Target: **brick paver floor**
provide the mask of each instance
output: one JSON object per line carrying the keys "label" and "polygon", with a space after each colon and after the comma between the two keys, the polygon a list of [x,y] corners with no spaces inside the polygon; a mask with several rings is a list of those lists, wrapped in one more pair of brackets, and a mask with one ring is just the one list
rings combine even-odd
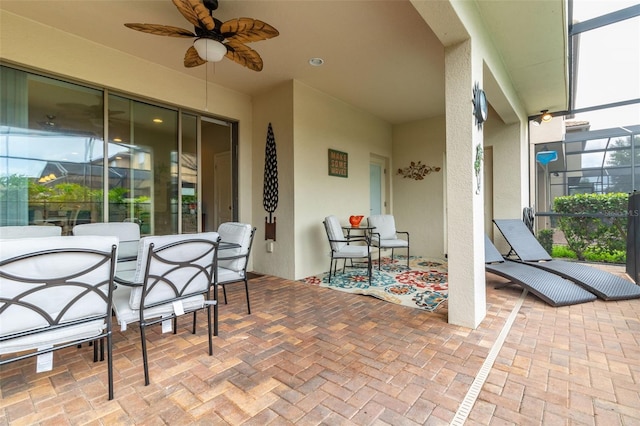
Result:
{"label": "brick paver floor", "polygon": [[[0,370],[0,425],[96,424],[309,425],[440,425],[450,424],[522,292],[518,287],[492,288],[503,279],[487,274],[487,317],[475,331],[447,324],[446,305],[434,314],[373,299],[272,277],[260,277],[250,281],[252,314],[247,316],[243,285],[228,286],[229,304],[220,306],[220,334],[214,338],[214,356],[208,356],[205,318],[201,313],[196,336],[190,333],[191,316],[181,317],[177,334],[161,334],[158,326],[149,335],[151,385],[144,387],[138,328],[130,325],[126,332],[114,332],[114,362],[115,400],[107,401],[106,363],[93,363],[91,348],[57,350],[52,372],[36,374],[34,358],[10,364]],[[560,308],[552,308],[528,294],[469,414],[465,424],[600,425],[640,425],[640,300],[590,303]]]}

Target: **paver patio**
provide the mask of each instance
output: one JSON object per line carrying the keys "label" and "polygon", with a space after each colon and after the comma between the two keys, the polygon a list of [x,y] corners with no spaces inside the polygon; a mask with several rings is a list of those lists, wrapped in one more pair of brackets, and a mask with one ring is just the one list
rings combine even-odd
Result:
{"label": "paver patio", "polygon": [[[131,325],[126,332],[114,332],[115,400],[107,401],[106,363],[92,363],[92,350],[72,348],[55,353],[52,372],[35,374],[34,358],[1,368],[0,424],[241,424],[376,425],[450,424],[523,291],[515,286],[494,290],[492,286],[503,279],[487,274],[487,317],[475,331],[446,323],[446,306],[433,314],[369,298],[273,277],[260,277],[250,281],[252,314],[247,316],[242,284],[228,288],[229,304],[220,306],[220,335],[214,339],[214,356],[208,357],[205,318],[201,315],[196,336],[190,333],[191,317],[180,318],[178,335],[162,335],[158,326],[149,336],[151,386],[144,387],[138,328]],[[600,301],[554,309],[531,295],[527,295],[464,424],[538,424],[623,425],[640,424],[640,300],[608,302]]]}

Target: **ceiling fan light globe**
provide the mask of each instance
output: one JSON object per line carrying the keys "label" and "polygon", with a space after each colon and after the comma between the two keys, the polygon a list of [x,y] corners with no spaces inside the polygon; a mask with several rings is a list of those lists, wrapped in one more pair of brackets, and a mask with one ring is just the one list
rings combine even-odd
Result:
{"label": "ceiling fan light globe", "polygon": [[193,44],[200,57],[206,61],[211,62],[218,62],[222,60],[227,52],[226,47],[221,43],[217,41],[211,39],[205,38],[198,38]]}

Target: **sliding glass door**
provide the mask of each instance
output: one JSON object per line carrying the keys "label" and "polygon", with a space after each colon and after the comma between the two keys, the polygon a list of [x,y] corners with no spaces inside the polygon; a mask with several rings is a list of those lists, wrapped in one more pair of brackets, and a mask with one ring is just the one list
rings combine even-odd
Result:
{"label": "sliding glass door", "polygon": [[[0,73],[0,225],[61,225],[64,234],[70,234],[74,224],[110,221],[127,221],[139,223],[142,235],[160,235],[217,229],[217,222],[211,224],[203,207],[202,194],[206,194],[206,203],[215,208],[209,212],[225,211],[225,220],[236,218],[235,207],[230,200],[218,201],[218,195],[235,193],[236,180],[225,177],[223,184],[230,187],[224,191],[217,190],[219,178],[203,178],[201,170],[215,170],[213,157],[232,150],[232,124],[170,107],[159,105],[3,66]],[[230,171],[238,166],[230,163],[220,166]],[[206,139],[201,141],[204,122]],[[203,155],[202,144],[211,156]],[[231,155],[226,155],[227,161],[233,161]]]}

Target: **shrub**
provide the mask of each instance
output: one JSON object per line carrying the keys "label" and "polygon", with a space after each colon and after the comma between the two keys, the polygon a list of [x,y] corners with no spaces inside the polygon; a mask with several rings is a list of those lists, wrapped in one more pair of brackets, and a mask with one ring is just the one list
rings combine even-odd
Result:
{"label": "shrub", "polygon": [[586,260],[585,253],[589,248],[596,250],[601,254],[613,255],[617,252],[626,250],[626,236],[628,195],[623,193],[611,193],[609,194],[579,194],[568,196],[556,197],[554,201],[554,212],[569,215],[558,217],[558,225],[564,234],[570,249],[574,251],[580,260]]}
{"label": "shrub", "polygon": [[585,253],[585,260],[593,262],[616,263],[626,263],[626,252],[622,251],[616,250],[612,252],[601,252],[596,249],[588,248]]}
{"label": "shrub", "polygon": [[566,246],[562,245],[555,245],[557,246],[553,246],[552,255],[553,258],[561,258],[576,259],[577,257],[574,251],[573,251]]}
{"label": "shrub", "polygon": [[554,232],[553,229],[542,229],[538,231],[537,239],[540,243],[547,252],[551,254],[553,250],[553,236]]}
{"label": "shrub", "polygon": [[[626,259],[626,253],[622,251],[616,251],[612,253],[604,253],[592,248],[587,248],[584,254],[586,260],[591,262],[612,263],[625,263]],[[576,253],[566,246],[564,245],[553,245],[552,257],[556,258],[577,259]]]}

